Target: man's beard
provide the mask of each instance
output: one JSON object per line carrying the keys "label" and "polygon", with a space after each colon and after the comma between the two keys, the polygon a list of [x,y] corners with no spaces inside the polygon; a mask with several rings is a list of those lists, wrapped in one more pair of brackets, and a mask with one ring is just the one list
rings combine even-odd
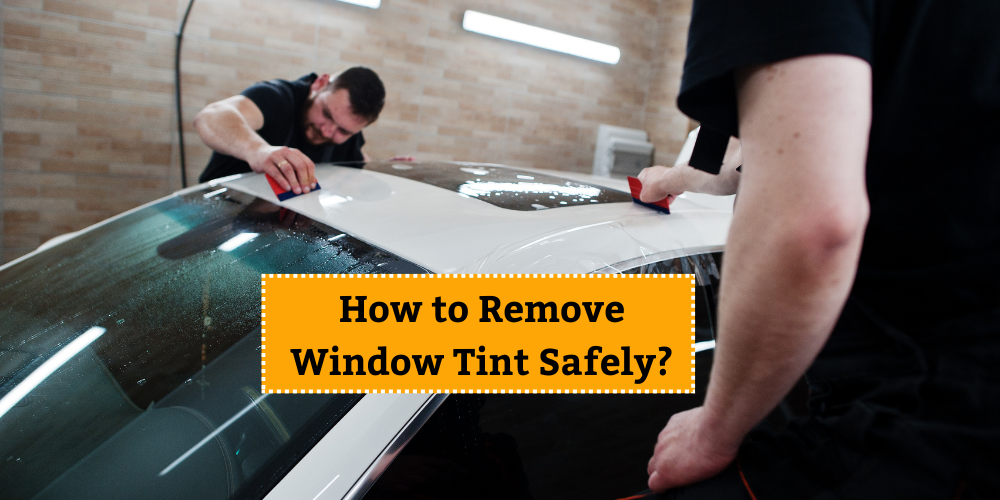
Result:
{"label": "man's beard", "polygon": [[[318,128],[311,124],[308,118],[308,114],[311,109],[315,101],[314,97],[309,96],[306,101],[303,107],[299,118],[303,133],[308,143],[317,146],[327,144],[333,144],[332,139],[326,139]],[[319,142],[315,142],[318,138]]]}

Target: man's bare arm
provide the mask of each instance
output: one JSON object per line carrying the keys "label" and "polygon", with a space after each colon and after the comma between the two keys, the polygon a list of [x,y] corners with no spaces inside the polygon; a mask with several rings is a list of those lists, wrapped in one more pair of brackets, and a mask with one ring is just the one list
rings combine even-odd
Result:
{"label": "man's bare arm", "polygon": [[780,402],[818,353],[828,337],[848,295],[855,273],[869,210],[865,182],[865,166],[871,115],[871,70],[866,62],[849,56],[821,55],[798,58],[743,71],[737,76],[741,136],[744,162],[740,193],[728,241],[719,306],[719,331],[714,364],[704,406],[674,416],[662,432],[649,466],[651,489],[658,491],[711,477],[730,464],[746,434]]}
{"label": "man's bare arm", "polygon": [[298,150],[281,146],[271,146],[256,132],[264,126],[264,117],[255,103],[245,96],[237,95],[208,105],[195,116],[194,125],[204,143],[215,151],[246,161],[254,172],[267,173],[286,189],[297,193],[308,192],[315,182],[314,173],[315,166],[310,159]]}
{"label": "man's bare arm", "polygon": [[687,191],[717,195],[728,195],[735,194],[739,185],[740,173],[736,170],[742,163],[741,143],[737,138],[730,138],[719,174],[714,175],[692,167],[688,164],[690,155],[685,158],[678,158],[678,164],[672,167],[655,166],[644,169],[638,176],[643,186],[640,196],[641,201],[649,203],[668,198],[672,199]]}

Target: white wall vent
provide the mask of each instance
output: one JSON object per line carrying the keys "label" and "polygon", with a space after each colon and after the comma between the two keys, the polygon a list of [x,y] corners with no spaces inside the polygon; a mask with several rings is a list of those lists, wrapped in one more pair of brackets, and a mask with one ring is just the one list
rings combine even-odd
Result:
{"label": "white wall vent", "polygon": [[643,169],[652,165],[653,159],[654,147],[652,143],[648,142],[648,134],[642,130],[599,124],[592,174],[596,176],[607,177],[635,176]]}

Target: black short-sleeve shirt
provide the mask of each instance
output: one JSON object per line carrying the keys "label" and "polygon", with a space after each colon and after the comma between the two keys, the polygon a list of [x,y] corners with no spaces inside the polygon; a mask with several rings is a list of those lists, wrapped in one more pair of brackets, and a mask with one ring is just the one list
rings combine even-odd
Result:
{"label": "black short-sleeve shirt", "polygon": [[1000,2],[993,0],[695,0],[678,107],[686,114],[723,133],[739,136],[733,69],[814,54],[844,54],[868,61],[873,70],[873,115],[866,174],[871,213],[854,288],[830,340],[809,371],[811,416],[780,430],[760,428],[751,434],[740,453],[740,465],[758,498],[954,498],[960,487],[970,497],[1000,497],[1000,410]]}
{"label": "black short-sleeve shirt", "polygon": [[[276,79],[257,83],[240,93],[255,103],[261,111],[264,118],[264,126],[256,132],[271,146],[287,146],[299,150],[316,163],[325,162],[360,162],[364,160],[361,150],[364,143],[363,132],[359,132],[340,145],[331,144],[315,145],[309,143],[304,133],[303,120],[310,91],[310,86],[317,78],[317,74],[310,74],[293,81]],[[228,155],[214,152],[199,180],[204,183],[209,180],[240,173],[246,173],[251,171],[248,163]]]}

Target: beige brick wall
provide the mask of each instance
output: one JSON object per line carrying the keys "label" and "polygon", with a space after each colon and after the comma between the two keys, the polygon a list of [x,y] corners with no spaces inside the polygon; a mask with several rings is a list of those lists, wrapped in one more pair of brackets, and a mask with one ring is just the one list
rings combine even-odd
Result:
{"label": "beige brick wall", "polygon": [[[204,104],[235,94],[255,81],[273,78],[293,79],[310,72],[335,72],[354,65],[367,65],[380,73],[388,89],[388,102],[380,119],[366,130],[367,152],[375,158],[411,153],[423,160],[467,160],[589,172],[599,122],[648,130],[657,148],[657,163],[671,163],[687,132],[688,120],[675,109],[691,0],[384,0],[377,11],[329,0],[196,0],[186,32],[182,61],[185,134],[189,181],[194,183],[211,154],[192,130],[191,119]],[[1,0],[0,7],[2,62],[0,69],[0,126],[3,132],[0,179],[0,262],[10,261],[56,235],[81,228],[180,188],[172,76],[174,35],[187,0]],[[622,49],[621,63],[611,66],[463,31],[460,19],[468,8],[616,45]]]}

